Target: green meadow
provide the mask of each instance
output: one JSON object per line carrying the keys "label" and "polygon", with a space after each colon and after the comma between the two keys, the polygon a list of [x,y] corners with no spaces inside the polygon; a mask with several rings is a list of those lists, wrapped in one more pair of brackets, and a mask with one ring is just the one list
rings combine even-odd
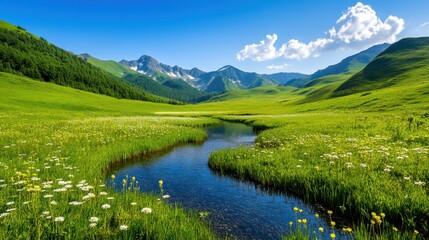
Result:
{"label": "green meadow", "polygon": [[[69,75],[52,79],[66,86],[34,80],[20,75],[41,74],[26,68],[25,61],[20,65],[6,64],[2,66],[11,73],[0,72],[0,239],[212,239],[217,238],[200,214],[163,201],[162,191],[170,183],[159,180],[159,192],[141,194],[138,187],[142,180],[129,176],[122,180],[122,192],[115,191],[106,184],[108,170],[139,156],[167,150],[177,145],[203,141],[207,137],[202,127],[226,121],[237,122],[251,125],[260,132],[254,146],[247,148],[224,149],[212,153],[208,164],[214,170],[267,187],[296,195],[308,203],[322,206],[320,217],[357,239],[423,239],[429,237],[429,189],[427,183],[429,179],[429,83],[425,80],[429,74],[425,57],[417,58],[408,52],[393,48],[380,55],[360,72],[356,69],[315,79],[302,88],[286,86],[268,86],[245,90],[235,90],[220,94],[203,103],[171,105],[163,102],[178,103],[167,99],[149,98],[159,103],[135,100],[149,95],[116,77],[100,71],[107,67],[111,73],[122,71],[115,63],[97,62],[99,68],[95,68],[59,49],[60,56],[67,56],[71,63],[80,64],[106,80],[110,87],[102,86],[91,88],[92,93],[67,87],[77,83],[82,90],[94,86],[75,82],[73,66],[67,64]],[[317,233],[331,229],[308,229],[308,220],[299,217],[299,209],[290,209],[296,212],[296,219],[291,219],[292,234],[284,238],[300,239],[317,238]],[[399,61],[393,61],[396,68],[386,65],[386,71],[397,71],[392,76],[386,72],[383,77],[365,72],[387,63],[400,54]],[[406,40],[404,44],[420,55],[426,56],[426,40]],[[40,43],[26,35],[23,39],[50,48],[54,53],[58,50],[44,42]],[[65,66],[52,55],[56,73]],[[120,99],[98,94],[104,92],[130,99]],[[25,56],[23,52],[16,52],[16,56]],[[361,87],[356,82],[368,83]],[[43,58],[34,58],[42,63]]]}
{"label": "green meadow", "polygon": [[[187,212],[176,206],[163,203],[161,193],[139,194],[139,180],[132,177],[123,180],[123,193],[110,190],[111,186],[105,186],[106,178],[106,173],[110,166],[118,162],[124,162],[136,155],[147,154],[164,150],[180,144],[205,140],[206,134],[199,127],[218,123],[218,120],[206,118],[160,117],[148,115],[156,109],[162,109],[163,105],[127,100],[121,100],[46,83],[39,82],[9,74],[1,73],[0,156],[0,239],[177,239],[210,239],[214,238],[206,223],[200,220],[196,214]],[[165,109],[169,109],[171,105],[164,105]],[[167,187],[169,183],[165,182],[163,186]]]}
{"label": "green meadow", "polygon": [[[287,87],[264,87],[246,91],[240,90],[227,93],[212,102],[194,105],[172,105],[131,100],[120,100],[1,72],[0,99],[0,145],[2,174],[0,180],[0,238],[5,239],[106,239],[137,238],[160,239],[208,239],[215,238],[208,225],[196,214],[162,202],[161,193],[148,194],[138,193],[140,180],[131,177],[123,180],[123,193],[110,190],[105,184],[107,169],[113,164],[124,162],[136,155],[160,151],[184,143],[202,141],[206,136],[200,127],[217,123],[221,120],[251,124],[257,129],[268,129],[260,133],[255,144],[250,148],[225,149],[212,153],[209,162],[210,167],[226,174],[253,181],[265,186],[295,194],[310,203],[317,203],[332,211],[334,216],[345,219],[344,231],[351,231],[359,239],[390,239],[419,238],[428,234],[428,159],[429,127],[427,107],[427,84],[421,83],[406,88],[399,86],[319,101],[309,101],[303,92]],[[290,220],[300,228],[291,238],[304,239],[321,229],[307,229],[300,217]],[[330,214],[320,212],[329,222]]]}

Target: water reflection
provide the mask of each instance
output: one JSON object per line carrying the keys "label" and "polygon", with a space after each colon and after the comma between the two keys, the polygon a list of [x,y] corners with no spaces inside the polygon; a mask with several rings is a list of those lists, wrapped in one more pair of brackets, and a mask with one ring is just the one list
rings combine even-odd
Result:
{"label": "water reflection", "polygon": [[[220,149],[242,145],[249,146],[254,142],[256,136],[251,127],[240,124],[225,123],[221,125],[207,128],[209,137],[203,144],[180,146],[167,153],[147,158],[124,167],[116,172],[116,186],[121,186],[121,181],[126,175],[136,177],[143,192],[159,193],[158,182],[161,178],[164,182],[164,191],[171,196],[167,201],[179,203],[181,206],[201,212],[209,212],[208,219],[212,228],[221,237],[230,236],[242,239],[278,239],[283,235],[287,234],[290,229],[289,222],[296,221],[297,217],[292,209],[296,207],[304,210],[298,217],[308,219],[308,226],[316,231],[321,224],[327,231],[329,227],[320,219],[314,217],[315,207],[311,206],[292,196],[273,191],[263,190],[254,184],[218,174],[208,168],[208,159],[210,152]],[[337,239],[345,238],[340,232],[336,232]],[[326,230],[323,238],[329,238],[329,234]]]}

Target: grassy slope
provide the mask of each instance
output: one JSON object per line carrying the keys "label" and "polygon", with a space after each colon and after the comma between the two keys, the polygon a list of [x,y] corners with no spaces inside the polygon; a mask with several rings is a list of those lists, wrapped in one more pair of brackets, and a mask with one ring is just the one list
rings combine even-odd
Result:
{"label": "grassy slope", "polygon": [[0,28],[3,28],[9,30],[14,31],[18,30],[17,26],[11,24],[7,22],[0,20]]}
{"label": "grassy slope", "polygon": [[[140,117],[161,109],[168,110],[171,105],[129,100],[122,100],[38,81],[6,73],[0,73],[0,167],[2,173],[0,177],[0,214],[9,213],[0,218],[0,239],[210,239],[214,238],[207,225],[196,216],[170,204],[164,204],[157,200],[159,195],[138,194],[131,190],[124,193],[112,191],[102,185],[106,178],[106,170],[112,162],[123,161],[138,154],[162,150],[180,143],[200,141],[205,137],[204,131],[193,127],[216,123],[215,120],[200,118],[176,118]],[[59,179],[70,182],[71,189],[61,192],[53,191],[64,187]],[[92,229],[89,225],[91,216],[99,219],[97,226]],[[126,179],[126,186],[132,185],[131,189],[137,188],[137,181]],[[51,182],[51,186],[40,193],[38,188],[43,187],[42,182]],[[149,207],[153,210],[152,214],[146,215],[140,211],[145,207]],[[120,231],[119,225],[125,225],[129,227],[128,231]],[[90,190],[85,190],[77,185],[93,186]],[[87,200],[82,201],[89,192],[95,194]],[[64,223],[53,220],[58,217],[65,217]],[[82,202],[79,206],[69,205],[74,201]],[[112,207],[103,211],[103,204],[108,204]],[[169,183],[164,183],[167,192]]]}
{"label": "grassy slope", "polygon": [[[213,112],[217,113],[240,114],[244,113],[253,114],[282,114],[312,112],[339,111],[347,111],[380,112],[400,110],[424,109],[429,106],[429,83],[423,82],[409,86],[394,86],[369,92],[364,92],[336,98],[331,98],[315,101],[309,101],[313,93],[327,94],[321,97],[327,97],[334,89],[338,85],[333,84],[321,85],[320,88],[308,92],[304,89],[296,90],[289,88],[266,87],[249,90],[245,90],[233,91],[220,96],[211,102],[195,105],[181,106],[172,111],[204,113],[208,113]],[[326,93],[322,92],[326,89]]]}
{"label": "grassy slope", "polygon": [[101,60],[93,57],[89,57],[86,61],[97,67],[117,77],[118,77],[122,78],[125,74],[137,74],[136,72],[123,65],[111,60]]}
{"label": "grassy slope", "polygon": [[0,108],[2,111],[33,112],[45,111],[50,113],[69,112],[83,113],[91,115],[112,116],[135,115],[149,114],[156,111],[170,109],[172,105],[121,99],[121,100],[103,95],[95,94],[83,91],[57,85],[50,83],[40,82],[24,77],[17,76],[12,74],[0,72]]}
{"label": "grassy slope", "polygon": [[427,82],[429,78],[429,38],[411,38],[403,39],[394,44],[379,55],[361,71],[341,85],[334,93],[335,96],[341,96],[364,91],[369,91],[395,85],[403,86],[406,87],[410,85],[419,84],[423,82]]}
{"label": "grassy slope", "polygon": [[157,102],[169,102],[170,100],[155,96],[133,86],[118,78],[104,72],[74,55],[48,42],[43,38],[39,38],[18,27],[12,25],[2,21],[0,24],[1,39],[0,44],[0,71],[26,76],[39,80],[49,82],[53,82],[59,85],[67,86],[83,90],[107,95],[119,98],[145,100]]}
{"label": "grassy slope", "polygon": [[[144,75],[142,75],[121,64],[114,61],[102,60],[90,56],[86,57],[86,61],[108,73],[112,74],[118,77],[123,78],[128,82],[152,94],[163,97],[172,99],[183,102],[200,102],[209,98],[210,94],[202,92],[194,88],[187,83],[180,79],[174,79],[162,73],[158,72],[151,77]],[[156,78],[155,82],[152,78]]]}

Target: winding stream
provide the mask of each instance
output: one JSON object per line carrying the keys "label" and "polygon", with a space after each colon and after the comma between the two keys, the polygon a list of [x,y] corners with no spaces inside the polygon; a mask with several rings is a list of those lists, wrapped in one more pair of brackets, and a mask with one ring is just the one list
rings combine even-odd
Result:
{"label": "winding stream", "polygon": [[[176,147],[169,152],[156,156],[152,156],[124,167],[116,172],[116,186],[121,186],[121,181],[126,175],[137,177],[142,191],[159,193],[158,182],[161,178],[164,182],[164,191],[171,196],[168,201],[172,203],[177,202],[183,207],[201,212],[209,212],[207,218],[212,228],[221,238],[226,236],[241,239],[279,239],[290,231],[289,221],[293,221],[295,227],[297,217],[307,219],[307,225],[316,232],[320,225],[324,228],[323,238],[328,240],[331,232],[327,224],[322,219],[314,217],[315,209],[311,206],[292,196],[263,190],[251,183],[237,180],[231,177],[220,175],[208,168],[208,160],[210,153],[218,149],[233,147],[240,145],[250,146],[254,141],[256,136],[251,127],[241,124],[225,123],[221,125],[207,128],[208,138],[202,145],[192,144]],[[342,239],[346,238],[340,231],[336,231],[337,239]],[[303,213],[294,213],[293,207],[303,208]]]}

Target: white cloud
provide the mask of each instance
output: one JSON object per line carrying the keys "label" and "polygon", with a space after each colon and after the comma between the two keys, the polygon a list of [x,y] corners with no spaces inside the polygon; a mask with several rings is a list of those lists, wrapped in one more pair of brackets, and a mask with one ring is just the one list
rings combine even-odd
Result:
{"label": "white cloud", "polygon": [[277,36],[278,35],[275,34],[271,35],[266,35],[266,39],[261,41],[257,44],[246,45],[236,56],[239,61],[241,61],[248,58],[252,59],[254,61],[258,61],[258,62],[276,58],[276,49],[273,44],[277,41]]}
{"label": "white cloud", "polygon": [[387,42],[391,43],[395,41],[398,34],[404,29],[405,23],[403,19],[395,16],[390,16],[383,21],[379,18],[374,10],[368,5],[358,2],[355,6],[351,7],[336,21],[336,25],[329,30],[326,38],[320,38],[307,44],[295,39],[291,39],[277,50],[274,44],[277,40],[276,34],[266,36],[266,41],[262,40],[259,44],[246,45],[244,49],[237,53],[237,60],[242,61],[248,58],[258,62],[277,58],[282,56],[288,59],[302,59],[310,57],[317,57],[324,51],[332,50],[340,48],[352,48],[361,50],[370,46]]}
{"label": "white cloud", "polygon": [[273,70],[277,70],[284,69],[290,66],[290,65],[286,63],[285,64],[275,65],[271,65],[265,67],[268,69]]}
{"label": "white cloud", "polygon": [[405,23],[404,20],[395,16],[389,16],[383,23],[376,13],[369,5],[365,5],[359,2],[354,6],[349,8],[348,11],[339,18],[336,23],[336,27],[330,30],[330,38],[344,45],[351,45],[353,48],[353,44],[360,45],[369,45],[382,43],[386,42],[391,43],[395,41],[397,36],[404,28]]}

